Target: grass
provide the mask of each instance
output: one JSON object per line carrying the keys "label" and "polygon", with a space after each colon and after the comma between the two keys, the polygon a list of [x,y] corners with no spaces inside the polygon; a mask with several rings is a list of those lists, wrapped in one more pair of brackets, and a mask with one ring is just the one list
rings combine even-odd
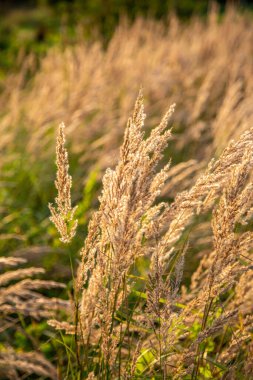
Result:
{"label": "grass", "polygon": [[[25,59],[19,72],[4,78],[0,102],[2,111],[0,121],[2,136],[0,144],[1,164],[1,234],[0,246],[2,258],[0,282],[1,316],[5,327],[1,330],[0,373],[3,378],[114,379],[250,379],[252,371],[252,291],[252,185],[251,181],[252,153],[252,97],[251,93],[252,65],[248,57],[252,55],[252,29],[250,16],[229,8],[222,20],[214,8],[206,20],[192,19],[186,26],[172,15],[167,27],[153,20],[138,19],[133,25],[121,24],[105,50],[100,40],[93,43],[81,41],[71,46],[51,49],[37,64],[30,57]],[[141,82],[144,86],[145,106],[148,116],[144,126],[144,99],[140,93],[128,125],[124,128]],[[55,140],[57,144],[57,196],[55,205],[51,205],[51,219],[57,228],[50,223],[48,205],[55,198]],[[174,114],[173,106],[159,125],[160,116],[173,102],[177,103]],[[51,281],[64,282],[65,288],[49,289]],[[55,129],[62,120],[67,124],[55,139]],[[13,279],[9,263],[22,266],[13,270],[17,277]],[[50,316],[45,314],[43,304],[50,306]],[[33,280],[29,279],[32,275],[43,276]],[[167,122],[173,127],[172,132],[167,128]],[[31,294],[35,302],[29,303]]]}

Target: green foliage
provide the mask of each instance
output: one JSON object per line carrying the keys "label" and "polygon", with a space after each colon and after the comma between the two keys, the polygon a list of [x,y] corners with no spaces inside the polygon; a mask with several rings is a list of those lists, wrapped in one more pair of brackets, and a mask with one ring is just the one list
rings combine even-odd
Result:
{"label": "green foliage", "polygon": [[141,375],[142,375],[152,367],[156,361],[156,358],[153,352],[152,353],[152,349],[143,349],[140,354],[137,360],[135,374],[139,379]]}

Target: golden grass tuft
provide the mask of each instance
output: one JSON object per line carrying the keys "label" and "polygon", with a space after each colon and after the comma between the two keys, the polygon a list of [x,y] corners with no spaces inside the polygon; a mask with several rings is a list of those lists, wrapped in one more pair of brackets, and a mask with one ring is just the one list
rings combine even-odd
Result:
{"label": "golden grass tuft", "polygon": [[[167,112],[159,125],[152,130],[149,136],[145,137],[144,122],[145,118],[143,96],[140,90],[132,116],[128,122],[116,169],[107,169],[102,181],[103,185],[99,210],[93,214],[89,224],[88,233],[81,254],[82,261],[78,269],[74,289],[75,293],[72,314],[73,322],[50,320],[49,324],[76,336],[76,357],[78,369],[81,376],[100,378],[139,378],[142,367],[146,377],[159,376],[165,379],[183,379],[189,376],[193,379],[199,379],[202,372],[208,370],[214,376],[220,377],[220,369],[227,375],[232,374],[236,367],[236,359],[241,355],[247,355],[247,346],[251,343],[252,315],[246,313],[242,316],[239,307],[230,307],[237,302],[238,290],[248,292],[243,286],[243,277],[252,270],[250,255],[252,249],[253,235],[250,230],[243,231],[252,217],[252,184],[250,177],[253,161],[253,128],[247,131],[236,141],[231,141],[218,159],[211,160],[204,174],[200,175],[191,189],[178,194],[173,202],[161,202],[158,197],[169,176],[170,162],[158,170],[165,149],[172,135],[167,126],[174,110],[174,104]],[[195,216],[205,214],[212,209],[213,252],[208,253],[206,271],[201,264],[194,277],[192,293],[187,294],[181,287],[188,244],[182,236]],[[137,264],[141,259],[146,268],[142,278],[135,274]],[[210,339],[214,347],[215,359],[207,349]],[[235,347],[234,338],[241,331],[240,346]],[[141,282],[143,291],[139,292],[135,286]],[[240,305],[242,311],[244,300],[248,306],[246,294]],[[141,364],[145,352],[147,365]],[[225,345],[220,343],[227,332]],[[245,363],[246,372],[250,364]],[[230,362],[233,356],[234,364]]]}

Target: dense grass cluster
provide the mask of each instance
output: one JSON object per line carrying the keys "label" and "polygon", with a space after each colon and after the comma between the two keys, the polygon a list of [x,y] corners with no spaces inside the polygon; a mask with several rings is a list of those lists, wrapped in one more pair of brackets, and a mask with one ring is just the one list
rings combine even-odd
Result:
{"label": "dense grass cluster", "polygon": [[[0,99],[2,110],[0,124],[2,135],[0,143],[1,167],[1,250],[0,299],[1,305],[0,378],[7,379],[196,379],[253,379],[252,233],[253,198],[252,194],[253,136],[252,82],[253,74],[253,29],[250,17],[229,9],[221,20],[214,7],[205,23],[195,18],[186,25],[171,16],[168,28],[154,21],[137,20],[133,26],[121,24],[105,50],[99,43],[80,43],[73,47],[51,50],[37,68],[31,56],[26,60],[20,73],[7,78]],[[126,121],[141,83],[145,89],[145,106],[148,116],[145,126],[144,99],[140,89],[131,118]],[[43,279],[33,278],[43,274]]]}

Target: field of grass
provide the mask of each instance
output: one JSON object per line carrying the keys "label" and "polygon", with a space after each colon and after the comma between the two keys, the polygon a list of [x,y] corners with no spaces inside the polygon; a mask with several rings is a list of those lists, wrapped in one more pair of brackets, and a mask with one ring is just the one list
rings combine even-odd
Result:
{"label": "field of grass", "polygon": [[[74,29],[74,38],[63,41],[56,38],[17,54],[16,46],[4,52],[0,98],[0,209],[1,213],[0,224],[0,379],[56,379],[60,380],[107,379],[167,379],[190,380],[203,379],[253,380],[253,274],[252,270],[253,222],[253,186],[252,177],[253,153],[253,19],[251,14],[228,7],[222,15],[214,4],[205,20],[196,15],[184,22],[171,13],[166,22],[139,16],[132,23],[123,18],[106,42],[100,36],[89,38],[83,32],[81,24]],[[16,56],[17,64],[7,63]]]}

